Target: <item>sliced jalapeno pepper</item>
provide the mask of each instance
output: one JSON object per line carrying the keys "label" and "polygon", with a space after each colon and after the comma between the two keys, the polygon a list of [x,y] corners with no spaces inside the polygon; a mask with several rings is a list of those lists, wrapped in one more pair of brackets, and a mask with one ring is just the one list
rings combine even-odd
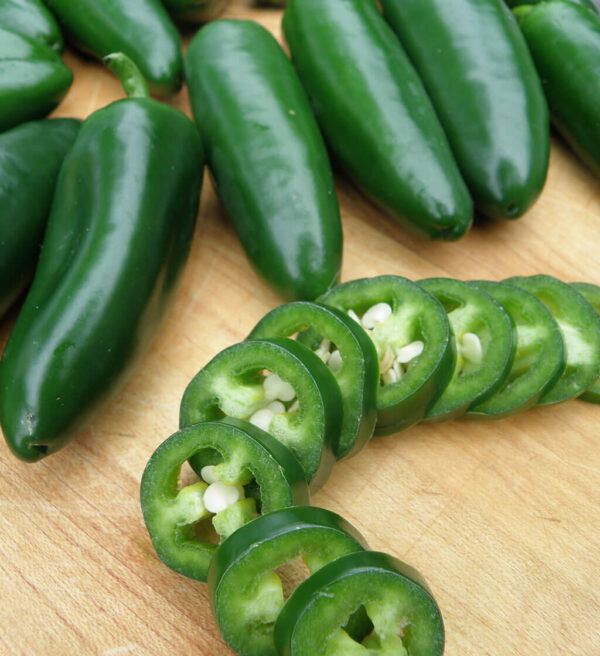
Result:
{"label": "sliced jalapeno pepper", "polygon": [[[159,446],[148,462],[141,483],[141,504],[146,524],[155,549],[161,561],[175,571],[193,579],[206,581],[210,562],[217,547],[215,543],[199,536],[199,523],[211,516],[216,532],[224,539],[243,524],[256,517],[258,512],[265,514],[281,508],[309,503],[309,493],[301,465],[286,447],[267,433],[243,420],[228,418],[214,422],[205,422],[188,427],[174,434]],[[182,465],[190,458],[200,452],[204,454],[204,460],[212,463],[202,470],[202,480],[179,489],[178,482]]]}
{"label": "sliced jalapeno pepper", "polygon": [[514,326],[509,316],[498,302],[482,290],[458,280],[443,278],[432,278],[419,281],[420,286],[438,299],[447,312],[457,348],[456,365],[447,387],[426,413],[427,421],[440,421],[453,419],[465,413],[470,406],[488,399],[502,386],[513,362],[515,351]]}
{"label": "sliced jalapeno pepper", "polygon": [[[275,624],[274,639],[279,656],[303,656],[319,654],[323,656],[442,656],[445,642],[443,621],[439,608],[420,574],[404,563],[386,554],[369,551],[359,551],[342,556],[324,566],[297,587],[285,604]],[[351,615],[361,607],[365,608],[373,629],[368,635],[352,637],[343,627]]]}
{"label": "sliced jalapeno pepper", "polygon": [[515,414],[535,405],[544,393],[553,386],[563,372],[565,364],[563,342],[558,326],[544,305],[534,296],[523,289],[507,283],[477,281],[473,283],[498,301],[510,316],[516,328],[516,353],[512,366],[502,386],[490,397],[485,401],[471,405],[466,414],[478,418],[500,418]]}
{"label": "sliced jalapeno pepper", "polygon": [[339,442],[336,451],[336,459],[353,456],[367,444],[373,433],[377,417],[376,393],[379,377],[377,353],[373,343],[362,328],[352,319],[338,309],[311,302],[296,302],[280,306],[269,313],[258,323],[249,335],[249,339],[256,339],[281,336],[291,336],[300,331],[306,331],[298,337],[299,341],[312,348],[331,370],[340,388],[342,401],[342,416]]}
{"label": "sliced jalapeno pepper", "polygon": [[600,318],[595,310],[577,290],[569,285],[548,275],[537,275],[529,277],[510,277],[506,282],[516,285],[531,293],[545,305],[558,325],[564,344],[565,367],[560,379],[538,400],[538,405],[549,405],[565,401],[580,395],[600,377]]}
{"label": "sliced jalapeno pepper", "polygon": [[[592,306],[596,311],[596,312],[600,314],[600,287],[590,283],[577,282],[575,283],[571,283],[571,286],[584,296],[584,297]],[[587,402],[600,404],[600,378],[591,384],[585,392],[578,397],[580,399]]]}
{"label": "sliced jalapeno pepper", "polygon": [[[342,406],[339,388],[332,373],[318,356],[301,344],[286,337],[243,342],[225,349],[212,359],[192,380],[183,394],[180,411],[180,426],[184,427],[200,422],[229,416],[247,419],[270,433],[288,447],[299,460],[312,490],[317,489],[325,483],[335,461],[334,453],[339,437]],[[197,473],[206,463],[199,455],[190,460]]]}
{"label": "sliced jalapeno pepper", "polygon": [[210,566],[208,582],[211,603],[221,634],[229,646],[241,656],[276,656],[273,632],[275,621],[284,603],[282,581],[274,570],[300,556],[312,573],[340,556],[367,548],[364,538],[347,522],[334,513],[317,507],[300,506],[273,512],[255,519],[232,534],[217,550]]}
{"label": "sliced jalapeno pepper", "polygon": [[0,25],[35,39],[61,53],[64,46],[63,38],[59,27],[53,16],[40,0],[0,0]]}
{"label": "sliced jalapeno pepper", "polygon": [[377,389],[377,434],[387,434],[407,428],[421,420],[432,402],[445,388],[454,370],[455,352],[447,315],[439,302],[413,282],[399,276],[383,276],[352,281],[338,286],[322,297],[323,302],[347,312],[362,325],[375,344],[379,359],[380,383]]}

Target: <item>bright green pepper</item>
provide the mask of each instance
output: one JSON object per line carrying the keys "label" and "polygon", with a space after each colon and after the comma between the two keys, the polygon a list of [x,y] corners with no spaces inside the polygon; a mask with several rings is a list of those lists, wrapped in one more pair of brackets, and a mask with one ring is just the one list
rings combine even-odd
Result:
{"label": "bright green pepper", "polygon": [[[524,5],[534,5],[538,4],[542,2],[546,2],[549,0],[505,0],[506,4],[511,8],[518,7]],[[565,0],[573,4],[581,6],[598,13],[598,6],[591,0]]]}
{"label": "bright green pepper", "polygon": [[[209,566],[217,546],[213,541],[198,536],[199,522],[211,517],[217,533],[225,538],[244,523],[257,516],[258,511],[264,514],[281,508],[309,503],[309,494],[302,467],[290,451],[273,437],[253,425],[238,419],[229,418],[219,421],[196,424],[174,434],[159,446],[148,462],[141,483],[141,504],[146,525],[159,558],[168,566],[182,575],[206,582]],[[216,480],[234,488],[242,498],[216,513],[205,506],[207,490]],[[178,482],[182,465],[195,454],[203,452],[211,463],[204,472],[204,480],[178,488]]]}
{"label": "bright green pepper", "polygon": [[0,132],[4,131],[24,122],[42,118],[51,112],[62,100],[73,82],[73,75],[70,69],[64,65],[60,56],[55,50],[32,38],[0,26]]}
{"label": "bright green pepper", "polygon": [[[584,296],[584,297],[600,315],[600,286],[589,283],[576,282],[578,283],[571,283],[571,286]],[[600,403],[600,378],[593,382],[584,393],[578,397],[581,400],[593,403]]]}
{"label": "bright green pepper", "polygon": [[115,102],[96,112],[85,121],[60,171],[41,255],[33,283],[0,362],[0,418],[5,438],[16,456],[31,463],[65,446],[123,381],[130,365],[147,347],[168,307],[188,256],[197,215],[204,161],[201,142],[193,123],[178,110],[147,98],[131,98]]}
{"label": "bright green pepper", "polygon": [[545,183],[549,156],[548,110],[539,79],[523,38],[509,9],[499,0],[381,0],[384,15],[397,34],[421,77],[448,137],[458,164],[478,209],[490,216],[510,219],[521,216],[537,199]]}
{"label": "bright green pepper", "polygon": [[303,90],[287,57],[272,35],[261,26],[251,21],[220,20],[203,27],[191,43],[185,59],[185,67],[194,117],[207,147],[208,164],[216,181],[218,193],[254,268],[283,298],[312,300],[336,283],[339,276],[342,254],[342,231],[333,178],[325,146]]}
{"label": "bright green pepper", "polygon": [[292,0],[284,14],[283,27],[296,69],[312,103],[315,114],[331,150],[342,167],[366,194],[393,217],[418,234],[433,239],[454,240],[464,235],[471,225],[473,209],[471,199],[459,172],[446,137],[420,80],[395,36],[383,19],[372,0]]}
{"label": "bright green pepper", "polygon": [[[442,656],[445,642],[443,622],[439,608],[420,574],[404,563],[386,554],[369,551],[357,551],[341,557],[327,564],[300,584],[293,592],[275,622],[274,638],[279,656],[303,656],[315,654],[324,656]],[[369,618],[371,631],[364,635],[352,636],[343,628],[349,617],[360,607],[364,607]]]}
{"label": "bright green pepper", "polygon": [[0,0],[0,26],[10,29],[30,37],[45,44],[58,52],[62,52],[64,45],[63,38],[59,27],[53,16],[40,0]]}
{"label": "bright green pepper", "polygon": [[79,130],[80,122],[73,119],[51,119],[25,123],[0,135],[0,206],[1,210],[0,231],[0,318],[26,287],[32,278],[49,213],[57,177],[63,161]]}
{"label": "bright green pepper", "polygon": [[195,23],[204,23],[214,19],[222,12],[228,0],[161,0],[175,20],[184,22]]}

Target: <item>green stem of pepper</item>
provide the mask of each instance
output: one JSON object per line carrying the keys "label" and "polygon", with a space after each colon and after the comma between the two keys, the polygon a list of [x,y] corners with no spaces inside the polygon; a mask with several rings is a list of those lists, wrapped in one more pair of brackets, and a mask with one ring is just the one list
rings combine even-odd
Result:
{"label": "green stem of pepper", "polygon": [[131,98],[149,98],[149,91],[146,82],[141,72],[137,66],[128,56],[120,52],[112,53],[103,58],[103,62],[109,71],[116,75],[119,79],[127,96]]}

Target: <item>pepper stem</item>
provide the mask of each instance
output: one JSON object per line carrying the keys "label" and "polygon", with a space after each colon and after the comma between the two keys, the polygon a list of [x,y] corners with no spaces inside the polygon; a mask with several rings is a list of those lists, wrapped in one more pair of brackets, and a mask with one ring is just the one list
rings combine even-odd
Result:
{"label": "pepper stem", "polygon": [[521,24],[532,10],[536,7],[532,5],[522,5],[516,7],[512,9],[512,11],[519,24]]}
{"label": "pepper stem", "polygon": [[107,55],[103,60],[106,67],[119,78],[124,90],[128,97],[139,98],[149,98],[149,92],[145,79],[137,66],[128,56],[123,53],[118,52]]}

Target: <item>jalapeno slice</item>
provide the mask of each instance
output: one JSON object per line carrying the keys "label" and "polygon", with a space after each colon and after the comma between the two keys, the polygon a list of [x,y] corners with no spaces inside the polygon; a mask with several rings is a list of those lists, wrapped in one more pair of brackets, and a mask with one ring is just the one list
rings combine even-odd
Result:
{"label": "jalapeno slice", "polygon": [[546,391],[539,401],[537,405],[549,405],[565,401],[580,395],[600,377],[600,317],[583,295],[570,285],[548,275],[537,275],[529,277],[511,277],[506,281],[518,286],[533,294],[545,305],[558,325],[563,339],[565,351],[565,369],[556,383]]}
{"label": "jalapeno slice", "polygon": [[299,333],[298,340],[313,350],[328,366],[340,387],[342,402],[342,412],[340,436],[336,452],[337,460],[355,455],[367,444],[373,433],[377,417],[376,400],[376,391],[379,375],[377,353],[373,343],[359,324],[338,309],[314,302],[295,302],[279,306],[265,316],[250,333],[249,340],[272,337],[287,337]]}
{"label": "jalapeno slice", "polygon": [[[420,574],[406,564],[384,553],[361,551],[342,556],[326,565],[299,585],[285,604],[275,624],[274,637],[279,656],[305,656],[309,654],[319,654],[323,656],[392,656],[442,656],[444,649],[444,628],[440,610]],[[344,629],[350,616],[363,607],[371,621],[372,630],[367,636],[351,635]]]}
{"label": "jalapeno slice", "polygon": [[[342,410],[340,390],[332,373],[319,357],[300,343],[286,337],[242,342],[227,348],[212,359],[189,384],[183,396],[180,411],[180,426],[184,427],[198,422],[217,419],[228,416],[246,419],[270,433],[289,448],[300,461],[312,490],[317,489],[325,483],[335,461],[334,452],[338,443]],[[197,472],[208,463],[198,454],[189,461]]]}
{"label": "jalapeno slice", "polygon": [[431,278],[418,282],[420,286],[438,299],[446,311],[453,332],[457,350],[456,364],[449,384],[433,405],[428,409],[426,420],[434,422],[453,419],[464,414],[471,405],[486,400],[501,387],[512,364],[515,351],[514,327],[509,316],[497,301],[480,289],[461,281],[445,278]]}
{"label": "jalapeno slice", "polygon": [[413,282],[398,276],[381,276],[352,281],[338,286],[320,298],[323,302],[343,310],[360,323],[374,343],[379,357],[380,379],[377,391],[377,419],[376,434],[387,434],[407,428],[421,420],[432,401],[445,387],[454,370],[455,353],[447,316],[439,302]]}
{"label": "jalapeno slice", "polygon": [[349,523],[333,512],[311,506],[299,506],[276,511],[262,516],[235,531],[216,551],[209,570],[208,582],[211,605],[224,640],[239,656],[276,656],[272,628],[284,603],[282,580],[274,570],[300,557],[311,574],[340,556],[367,548],[365,540]]}
{"label": "jalapeno slice", "polygon": [[516,328],[516,354],[510,370],[501,387],[487,400],[472,405],[467,412],[467,416],[479,419],[495,419],[512,415],[534,406],[547,389],[553,386],[564,370],[564,354],[563,341],[557,325],[544,305],[534,296],[523,289],[507,283],[477,281],[472,283],[498,301],[510,316]]}
{"label": "jalapeno slice", "polygon": [[[596,312],[600,314],[600,287],[590,283],[577,282],[575,283],[571,283],[571,286],[584,296],[584,297],[592,306],[596,311]],[[600,404],[600,379],[597,379],[585,392],[578,397],[583,401]]]}
{"label": "jalapeno slice", "polygon": [[[209,528],[204,521],[210,518],[219,537],[224,539],[242,525],[258,515],[289,506],[307,504],[309,500],[308,488],[301,465],[288,448],[267,433],[243,420],[228,418],[219,421],[205,422],[188,427],[174,434],[158,447],[148,462],[142,478],[140,495],[143,514],[154,547],[161,561],[176,572],[197,580],[206,581],[210,562],[217,547],[216,541],[208,538]],[[202,479],[179,488],[179,480],[183,463],[200,452],[209,463],[202,471]]]}

